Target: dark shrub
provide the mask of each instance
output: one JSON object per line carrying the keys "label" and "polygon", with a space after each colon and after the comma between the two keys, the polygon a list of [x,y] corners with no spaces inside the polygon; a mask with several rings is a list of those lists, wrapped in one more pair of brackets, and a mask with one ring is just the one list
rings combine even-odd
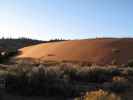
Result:
{"label": "dark shrub", "polygon": [[133,67],[133,60],[129,60],[127,66],[132,67]]}
{"label": "dark shrub", "polygon": [[97,68],[93,67],[95,68],[91,67],[90,68],[88,67],[89,68],[85,67],[87,68],[84,67],[82,68],[77,70],[77,71],[74,78],[76,81],[83,82],[96,82],[101,83],[105,81],[110,81],[112,76],[112,74],[110,70],[107,70],[103,68]]}
{"label": "dark shrub", "polygon": [[110,69],[112,76],[116,76],[121,74],[121,71],[119,69],[113,68],[111,69]]}
{"label": "dark shrub", "polygon": [[113,51],[111,52],[115,53],[119,53],[121,51],[119,49],[115,48],[111,50]]}
{"label": "dark shrub", "polygon": [[128,83],[123,82],[119,81],[115,81],[117,82],[113,82],[111,88],[110,86],[110,90],[117,93],[121,92],[121,93],[126,91],[127,90],[129,86]]}
{"label": "dark shrub", "polygon": [[[118,81],[112,81],[112,77],[116,76],[120,76],[120,75],[122,72],[117,68],[111,68],[95,66],[91,67],[75,67],[69,64],[66,66],[62,67],[58,66],[46,67],[42,65],[40,66],[35,67],[29,66],[29,67],[23,64],[8,68],[8,72],[6,76],[6,88],[8,92],[13,93],[13,92],[16,93],[24,95],[32,95],[51,96],[75,96],[80,94],[80,93],[89,89],[89,90],[93,90],[100,87],[98,86],[102,84],[100,83],[108,82],[112,84],[110,85],[108,89],[112,90],[110,91],[114,91],[118,92],[121,91],[125,91],[127,88],[126,82],[124,82],[118,79],[123,79],[117,77],[113,79]],[[90,85],[91,83],[92,85],[92,86]]]}
{"label": "dark shrub", "polygon": [[27,77],[25,72],[22,72],[20,73],[16,75],[17,74],[8,73],[6,77],[6,88],[8,92],[11,92],[18,93],[16,92],[25,93],[25,91],[27,87],[26,87],[28,83],[27,84],[28,80],[27,82],[28,77]]}

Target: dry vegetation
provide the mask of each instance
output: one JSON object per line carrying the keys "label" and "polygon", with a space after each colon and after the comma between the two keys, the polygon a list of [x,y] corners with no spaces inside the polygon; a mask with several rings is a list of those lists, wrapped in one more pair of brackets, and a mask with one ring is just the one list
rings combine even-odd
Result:
{"label": "dry vegetation", "polygon": [[[0,65],[1,67],[0,76],[4,78],[6,83],[5,91],[10,94],[14,94],[26,96],[37,96],[50,97],[48,96],[56,97],[71,98],[78,97],[90,92],[90,95],[88,96],[84,99],[82,100],[112,100],[110,99],[85,99],[88,98],[92,95],[90,91],[95,91],[101,89],[108,92],[104,94],[101,95],[107,95],[111,98],[112,94],[108,95],[108,93],[113,93],[117,95],[118,94],[125,93],[131,87],[131,83],[129,79],[129,77],[133,77],[133,68],[129,67],[125,68],[123,67],[117,68],[119,67],[105,66],[105,67],[93,65],[91,66],[86,65],[81,66],[82,64],[78,65],[78,64],[58,62],[51,61],[49,62],[47,61],[39,64],[37,63],[26,63],[22,62],[17,64],[4,66],[6,65]],[[111,99],[114,100],[120,100],[118,99]]]}
{"label": "dry vegetation", "polygon": [[121,97],[113,93],[110,93],[106,91],[99,89],[101,90],[89,92],[86,92],[85,96],[81,97],[82,98],[77,98],[77,100],[122,100]]}

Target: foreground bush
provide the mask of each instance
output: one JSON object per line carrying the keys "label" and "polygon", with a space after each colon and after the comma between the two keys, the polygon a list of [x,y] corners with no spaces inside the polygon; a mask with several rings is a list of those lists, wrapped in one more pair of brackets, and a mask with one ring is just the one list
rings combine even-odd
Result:
{"label": "foreground bush", "polygon": [[120,70],[119,70],[112,68],[97,67],[93,66],[95,67],[91,66],[93,67],[86,67],[77,69],[76,73],[72,80],[75,80],[81,82],[88,82],[97,83],[110,82],[113,76],[120,75]]}
{"label": "foreground bush", "polygon": [[111,84],[110,90],[117,93],[122,93],[126,91],[130,86],[128,80],[123,77],[117,76],[118,77],[113,77],[113,82]]}
{"label": "foreground bush", "polygon": [[111,85],[108,89],[115,92],[124,91],[128,88],[126,84],[118,78],[114,78],[114,76],[119,76],[127,74],[127,75],[132,72],[132,70],[124,72],[123,71],[124,69],[113,68],[97,67],[91,66],[93,67],[75,67],[71,65],[69,67],[69,63],[68,65],[63,67],[59,66],[55,66],[51,67],[52,66],[46,67],[42,66],[42,65],[30,67],[26,66],[26,68],[23,64],[8,68],[5,79],[6,79],[6,90],[11,93],[16,93],[24,95],[38,95],[47,96],[51,95],[66,96],[76,96],[80,95],[81,92],[91,91],[95,89],[100,88],[99,86],[100,84],[101,87],[102,83],[108,82],[112,84]]}
{"label": "foreground bush", "polygon": [[[72,86],[67,82],[69,81],[60,78],[61,74],[57,72],[56,73],[57,69],[45,68],[36,68],[36,67],[29,71],[29,72],[24,70],[17,72],[11,72],[6,75],[6,88],[7,92],[18,93],[22,95],[42,95],[40,96],[52,95],[69,96],[71,96],[74,91]],[[67,88],[67,92],[66,90]]]}

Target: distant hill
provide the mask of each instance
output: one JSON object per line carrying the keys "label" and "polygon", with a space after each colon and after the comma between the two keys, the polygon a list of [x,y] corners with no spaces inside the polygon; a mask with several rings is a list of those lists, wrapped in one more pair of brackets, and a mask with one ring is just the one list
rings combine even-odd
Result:
{"label": "distant hill", "polygon": [[133,60],[133,39],[131,38],[101,38],[97,39],[93,39],[79,40],[75,40],[58,42],[46,43],[42,43],[37,45],[26,47],[19,50],[23,53],[17,57],[20,58],[30,58],[48,60],[57,60],[76,61],[86,61],[97,64],[127,64],[129,60]]}
{"label": "distant hill", "polygon": [[44,43],[45,41],[36,40],[24,38],[14,39],[8,39],[10,38],[4,39],[5,38],[1,39],[0,40],[0,47],[1,49],[10,50],[14,50],[19,49],[24,47],[33,45],[41,43]]}
{"label": "distant hill", "polygon": [[0,50],[3,49],[10,50],[14,50],[15,48],[15,50],[25,47],[37,44],[42,43],[55,42],[59,42],[64,41],[66,40],[60,39],[54,39],[47,41],[37,40],[26,38],[22,38],[14,39],[10,38],[12,39],[7,38],[3,38],[1,39],[0,40]]}

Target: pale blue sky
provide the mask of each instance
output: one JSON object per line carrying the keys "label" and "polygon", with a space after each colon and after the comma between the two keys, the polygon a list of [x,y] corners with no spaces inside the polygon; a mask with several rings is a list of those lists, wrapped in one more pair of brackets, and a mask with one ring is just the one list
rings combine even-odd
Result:
{"label": "pale blue sky", "polygon": [[64,38],[68,39],[83,38],[104,37],[128,37],[133,36],[133,0],[0,0],[0,34],[5,36],[12,37],[28,37],[46,40],[48,39],[57,38]]}

